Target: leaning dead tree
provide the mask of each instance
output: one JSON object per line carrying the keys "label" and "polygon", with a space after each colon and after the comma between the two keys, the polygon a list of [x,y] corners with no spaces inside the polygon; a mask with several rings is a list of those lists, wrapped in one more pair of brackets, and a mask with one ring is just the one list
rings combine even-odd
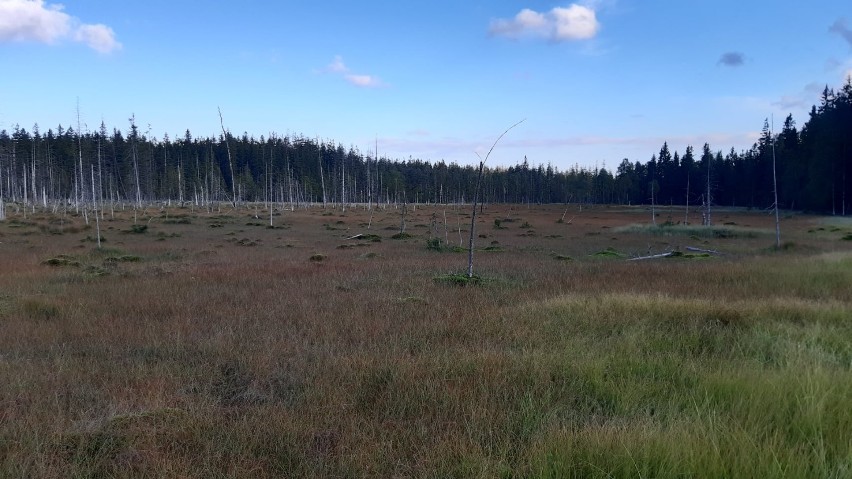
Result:
{"label": "leaning dead tree", "polygon": [[479,193],[481,185],[484,166],[491,153],[497,144],[505,134],[526,120],[524,119],[511,126],[507,129],[495,140],[484,159],[480,158],[481,159],[478,170],[477,181],[474,194],[472,209],[470,234],[469,238],[468,265],[467,278],[473,278],[473,257],[475,230],[475,223],[477,203],[479,199]]}
{"label": "leaning dead tree", "polygon": [[224,127],[223,119],[221,111],[221,108],[217,107],[220,119],[220,125],[222,130],[223,136],[223,140],[225,141],[228,158],[228,162],[231,176],[232,190],[232,204],[235,209],[236,207],[237,201],[236,182],[236,178],[234,174],[234,169],[228,139],[228,135]]}

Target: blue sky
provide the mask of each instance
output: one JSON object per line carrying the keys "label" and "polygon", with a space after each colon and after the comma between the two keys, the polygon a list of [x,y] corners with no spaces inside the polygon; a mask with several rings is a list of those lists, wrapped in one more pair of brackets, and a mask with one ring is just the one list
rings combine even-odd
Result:
{"label": "blue sky", "polygon": [[825,84],[837,89],[852,70],[852,3],[847,0],[776,1],[590,0],[573,2],[492,0],[444,1],[201,2],[149,0],[145,2],[0,0],[0,129],[75,126],[78,98],[82,122],[92,131],[102,122],[126,132],[131,114],[152,137],[219,134],[218,106],[231,133],[315,136],[369,152],[377,138],[380,155],[473,164],[509,125],[526,118],[500,142],[487,164],[509,166],[528,158],[531,164],[550,163],[560,168],[605,166],[612,171],[623,158],[646,162],[666,140],[676,151],[709,142],[714,150],[743,149],[753,144],[765,118],[774,115],[776,126],[791,112],[800,127]]}

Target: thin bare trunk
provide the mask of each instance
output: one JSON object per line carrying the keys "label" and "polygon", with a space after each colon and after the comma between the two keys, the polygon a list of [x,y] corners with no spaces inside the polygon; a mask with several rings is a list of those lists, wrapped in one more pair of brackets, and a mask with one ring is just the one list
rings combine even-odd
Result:
{"label": "thin bare trunk", "polygon": [[472,209],[470,235],[469,234],[468,257],[468,265],[467,274],[468,278],[473,278],[473,253],[474,247],[475,225],[477,202],[479,198],[479,191],[481,186],[484,167],[485,163],[493,150],[502,137],[525,120],[521,120],[508,128],[495,140],[484,159],[481,160],[477,177],[477,183],[475,188]]}
{"label": "thin bare trunk", "polygon": [[320,143],[318,137],[317,139],[318,157],[320,173],[322,189],[323,199],[323,208],[326,208],[327,204],[327,197],[325,185],[324,180],[324,175],[322,165],[322,155]]}
{"label": "thin bare trunk", "polygon": [[228,157],[229,168],[232,182],[232,205],[235,209],[237,204],[236,191],[236,178],[234,174],[234,170],[233,165],[229,144],[227,132],[225,131],[222,114],[221,112],[221,108],[217,107],[219,114],[220,120],[220,124],[222,131],[224,140],[226,144],[226,148]]}
{"label": "thin bare trunk", "polygon": [[[777,183],[776,166],[775,141],[772,137],[772,133],[770,131],[770,139],[772,142],[773,168],[773,179],[774,201],[775,228],[776,230],[776,248],[780,249],[781,245],[780,232],[780,220],[779,216],[778,193]],[[773,118],[773,127],[774,125],[774,116]]]}
{"label": "thin bare trunk", "polygon": [[102,248],[101,247],[101,238],[99,224],[99,220],[95,192],[95,183],[94,168],[92,164],[91,166],[92,191],[92,195],[93,212],[95,217],[96,223],[97,245],[98,249]]}

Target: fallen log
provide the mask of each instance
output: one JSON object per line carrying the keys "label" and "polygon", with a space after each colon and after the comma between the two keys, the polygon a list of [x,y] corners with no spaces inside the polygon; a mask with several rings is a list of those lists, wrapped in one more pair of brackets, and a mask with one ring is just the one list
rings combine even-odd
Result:
{"label": "fallen log", "polygon": [[685,249],[689,251],[705,253],[717,255],[722,255],[722,253],[716,250],[702,249],[703,248],[691,247],[687,246]]}
{"label": "fallen log", "polygon": [[651,259],[662,258],[673,256],[675,254],[672,252],[666,252],[668,253],[663,253],[654,255],[632,258],[628,259],[628,261],[635,261]]}

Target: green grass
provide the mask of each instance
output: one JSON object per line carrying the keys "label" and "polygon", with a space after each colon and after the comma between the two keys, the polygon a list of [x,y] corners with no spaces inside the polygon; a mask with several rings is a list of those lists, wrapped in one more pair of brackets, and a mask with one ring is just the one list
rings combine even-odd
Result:
{"label": "green grass", "polygon": [[[0,326],[0,477],[238,477],[848,477],[852,468],[852,245],[833,234],[808,234],[822,220],[798,215],[785,223],[785,238],[798,247],[770,252],[765,236],[706,238],[727,254],[704,260],[624,261],[638,251],[672,251],[684,237],[618,230],[615,226],[641,221],[647,213],[640,208],[609,213],[585,207],[568,226],[555,223],[564,206],[522,210],[540,236],[517,237],[517,229],[493,229],[493,220],[508,217],[507,206],[492,206],[477,218],[490,234],[474,246],[501,245],[503,253],[475,255],[475,279],[456,273],[467,265],[466,255],[434,253],[420,241],[363,241],[369,248],[339,248],[343,233],[325,230],[323,209],[287,212],[288,230],[251,228],[251,240],[240,239],[250,207],[225,215],[187,215],[188,224],[157,223],[166,233],[178,228],[181,234],[163,243],[156,234],[118,235],[108,248],[98,249],[74,236],[0,222]],[[398,210],[347,210],[347,223],[398,229]],[[765,228],[767,215],[730,212],[722,221]],[[108,223],[116,231],[129,230],[134,218],[129,210]],[[436,209],[418,206],[408,221],[426,225]],[[83,218],[68,216],[66,228],[82,228]],[[460,233],[450,230],[447,238],[458,245]],[[57,258],[60,268],[42,263]]]}

